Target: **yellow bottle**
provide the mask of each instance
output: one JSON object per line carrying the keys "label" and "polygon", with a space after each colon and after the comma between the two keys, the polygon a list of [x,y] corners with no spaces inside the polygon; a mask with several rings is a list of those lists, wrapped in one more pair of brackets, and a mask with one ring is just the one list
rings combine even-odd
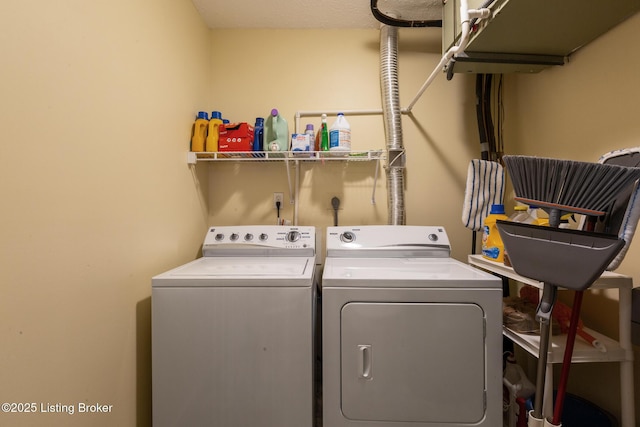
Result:
{"label": "yellow bottle", "polygon": [[213,111],[209,122],[208,129],[208,133],[206,141],[206,152],[217,152],[219,144],[219,127],[223,122],[221,113],[217,111]]}
{"label": "yellow bottle", "polygon": [[483,228],[482,247],[482,253],[483,257],[497,262],[504,263],[504,246],[496,225],[496,219],[507,220],[509,219],[505,214],[504,205],[500,204],[493,204],[490,213],[485,219]]}
{"label": "yellow bottle", "polygon": [[539,217],[539,208],[536,206],[530,205],[528,211],[532,219],[531,223],[535,225],[548,226],[549,222],[548,217],[547,218],[543,217]]}
{"label": "yellow bottle", "polygon": [[208,120],[208,114],[205,112],[199,112],[197,117],[193,125],[192,129],[191,144],[191,148],[190,146],[192,152],[201,152],[205,151],[205,143],[207,134]]}

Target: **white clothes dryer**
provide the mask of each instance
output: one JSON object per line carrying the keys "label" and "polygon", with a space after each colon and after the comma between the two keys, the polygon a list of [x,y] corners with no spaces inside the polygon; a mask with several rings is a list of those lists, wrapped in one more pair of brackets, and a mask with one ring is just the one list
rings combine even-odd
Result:
{"label": "white clothes dryer", "polygon": [[496,427],[502,424],[502,285],[498,278],[450,258],[450,244],[443,227],[409,226],[363,226],[359,227],[328,227],[326,243],[327,253],[322,281],[323,365],[323,417],[325,427],[380,427]]}
{"label": "white clothes dryer", "polygon": [[313,425],[313,388],[315,292],[315,256],[316,240],[314,227],[252,226],[210,227],[204,241],[202,258],[154,277],[152,281],[152,395],[154,427],[213,426],[236,427],[258,426],[309,427]]}

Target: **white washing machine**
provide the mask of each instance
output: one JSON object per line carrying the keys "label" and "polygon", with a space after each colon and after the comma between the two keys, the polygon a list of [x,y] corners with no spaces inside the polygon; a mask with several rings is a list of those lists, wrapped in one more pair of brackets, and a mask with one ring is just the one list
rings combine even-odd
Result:
{"label": "white washing machine", "polygon": [[494,427],[502,425],[502,287],[500,279],[450,258],[450,244],[443,227],[410,226],[328,227],[326,241],[327,255],[322,279],[323,367],[323,415],[325,427],[367,426],[386,427],[466,427],[471,426]]}
{"label": "white washing machine", "polygon": [[313,383],[314,343],[313,331],[315,307],[315,229],[310,227],[256,226],[210,227],[204,241],[202,258],[154,277],[152,281],[152,395],[154,427],[195,427],[199,426],[244,427],[250,426],[309,427],[313,425]]}

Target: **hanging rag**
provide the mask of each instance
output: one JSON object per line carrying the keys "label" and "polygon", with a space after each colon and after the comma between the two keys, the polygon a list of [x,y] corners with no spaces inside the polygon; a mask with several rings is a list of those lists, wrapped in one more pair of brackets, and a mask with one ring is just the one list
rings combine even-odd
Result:
{"label": "hanging rag", "polygon": [[[637,181],[635,186],[629,190],[625,195],[622,201],[628,200],[624,214],[620,221],[620,225],[618,231],[618,237],[625,240],[626,244],[606,269],[609,271],[613,271],[618,268],[625,256],[636,230],[640,217],[640,186]],[[599,163],[608,164],[615,164],[634,167],[640,167],[640,147],[634,147],[609,152],[605,154],[599,159]]]}
{"label": "hanging rag", "polygon": [[[617,269],[624,258],[636,231],[640,218],[640,186],[637,181],[634,185],[620,192],[613,202],[605,219],[596,223],[592,231],[608,234],[616,235],[625,241],[625,245],[622,249],[605,270],[609,271],[613,271]],[[598,163],[632,167],[640,167],[640,147],[634,147],[630,148],[620,149],[603,154],[598,161]],[[587,227],[586,218],[584,217],[580,220],[579,229],[585,230]]]}
{"label": "hanging rag", "polygon": [[499,163],[486,160],[472,159],[468,168],[467,178],[462,216],[462,221],[466,228],[476,231],[481,230],[484,220],[489,214],[492,204],[503,204],[504,190],[504,169]]}

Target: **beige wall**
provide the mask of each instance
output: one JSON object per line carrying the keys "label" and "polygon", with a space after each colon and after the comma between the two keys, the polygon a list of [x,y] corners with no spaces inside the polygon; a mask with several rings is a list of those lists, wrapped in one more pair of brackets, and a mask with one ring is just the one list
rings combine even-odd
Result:
{"label": "beige wall", "polygon": [[[634,48],[640,41],[640,14],[631,18],[576,53],[565,66],[546,70],[536,75],[508,75],[507,80],[505,150],[509,153],[563,158],[586,161],[596,161],[600,155],[615,149],[640,146],[640,121],[638,115],[640,52]],[[569,385],[570,391],[590,399],[614,414],[619,414],[619,376],[616,364],[580,364],[573,366]],[[618,300],[616,291],[597,291],[586,294],[582,316],[585,325],[614,337],[618,334],[617,318]],[[640,245],[637,236],[617,272],[633,276],[636,287],[640,282]],[[640,391],[640,350],[635,346],[635,375],[636,401]],[[636,419],[640,414],[640,404],[636,403]],[[564,296],[570,302],[571,296]]]}
{"label": "beige wall", "polygon": [[[253,122],[257,116],[266,117],[272,108],[279,108],[293,131],[295,113],[299,111],[381,109],[379,30],[213,30],[212,34],[214,63],[213,106],[231,120]],[[473,78],[457,75],[451,82],[440,76],[415,104],[412,117],[403,116],[403,138],[407,154],[406,189],[407,225],[445,225],[453,246],[454,257],[465,260],[471,244],[471,232],[464,228],[460,220],[467,166],[470,158],[478,156],[479,145],[473,121],[469,130],[468,117],[474,117]],[[375,191],[375,205],[371,203],[376,165],[367,163],[328,163],[302,165],[299,219],[300,225],[315,225],[323,237],[326,226],[333,224],[330,198],[336,196],[341,199],[339,225],[384,224],[388,223],[385,169],[380,166]],[[210,224],[272,224],[276,219],[272,193],[276,191],[288,192],[287,172],[283,164],[216,164],[196,166],[208,168],[210,176]],[[399,66],[401,107],[407,107],[440,58],[440,29],[408,29],[400,31]],[[357,150],[384,149],[385,142],[382,116],[347,117],[352,127],[352,148]],[[316,130],[320,125],[320,118],[303,118],[301,124],[313,123]],[[285,202],[283,217],[293,219],[292,206]],[[330,126],[334,120],[333,115],[328,121]]]}
{"label": "beige wall", "polygon": [[[3,207],[0,211],[0,329],[3,339],[0,360],[0,401],[75,404],[79,402],[113,405],[111,414],[0,414],[1,425],[150,425],[150,278],[157,273],[196,257],[207,224],[273,224],[272,192],[289,190],[283,164],[199,164],[190,170],[184,161],[193,114],[199,110],[221,110],[231,121],[252,121],[277,106],[291,123],[297,110],[380,108],[378,30],[281,31],[245,30],[207,30],[189,0],[156,2],[118,1],[106,5],[66,0],[37,8],[14,1],[4,6],[0,21],[3,29],[0,116],[0,185]],[[591,159],[610,149],[634,144],[639,125],[633,114],[639,88],[634,82],[640,59],[629,46],[640,40],[637,17],[576,54],[569,65],[531,76],[507,77],[507,152]],[[413,117],[403,116],[404,141],[407,151],[407,224],[445,225],[452,242],[454,257],[465,260],[470,244],[470,232],[460,222],[467,164],[478,155],[472,76],[457,76],[449,83],[441,75],[414,107]],[[318,226],[320,234],[332,221],[330,199],[335,195],[341,198],[340,224],[382,224],[387,223],[385,169],[379,168],[375,206],[370,203],[375,164],[339,163],[302,166],[299,223]],[[405,108],[440,57],[438,29],[407,29],[400,32],[400,104]],[[385,147],[380,117],[350,117],[354,149],[376,149]],[[615,373],[575,382],[599,403],[615,413]],[[585,321],[615,332],[615,323],[592,308],[601,303],[588,301]],[[620,270],[637,277],[637,245],[633,246]],[[292,218],[292,207],[285,203],[283,217]],[[595,384],[605,383],[607,392],[598,393]]]}
{"label": "beige wall", "polygon": [[194,112],[209,98],[210,58],[208,31],[189,0],[148,2],[136,0],[101,2],[64,1],[36,2],[4,1],[0,15],[2,66],[0,70],[0,286],[0,402],[24,402],[72,404],[78,409],[78,403],[113,405],[109,414],[0,414],[0,426],[119,426],[150,425],[150,276],[191,259],[196,255],[207,223],[206,200],[201,199],[184,159]]}

